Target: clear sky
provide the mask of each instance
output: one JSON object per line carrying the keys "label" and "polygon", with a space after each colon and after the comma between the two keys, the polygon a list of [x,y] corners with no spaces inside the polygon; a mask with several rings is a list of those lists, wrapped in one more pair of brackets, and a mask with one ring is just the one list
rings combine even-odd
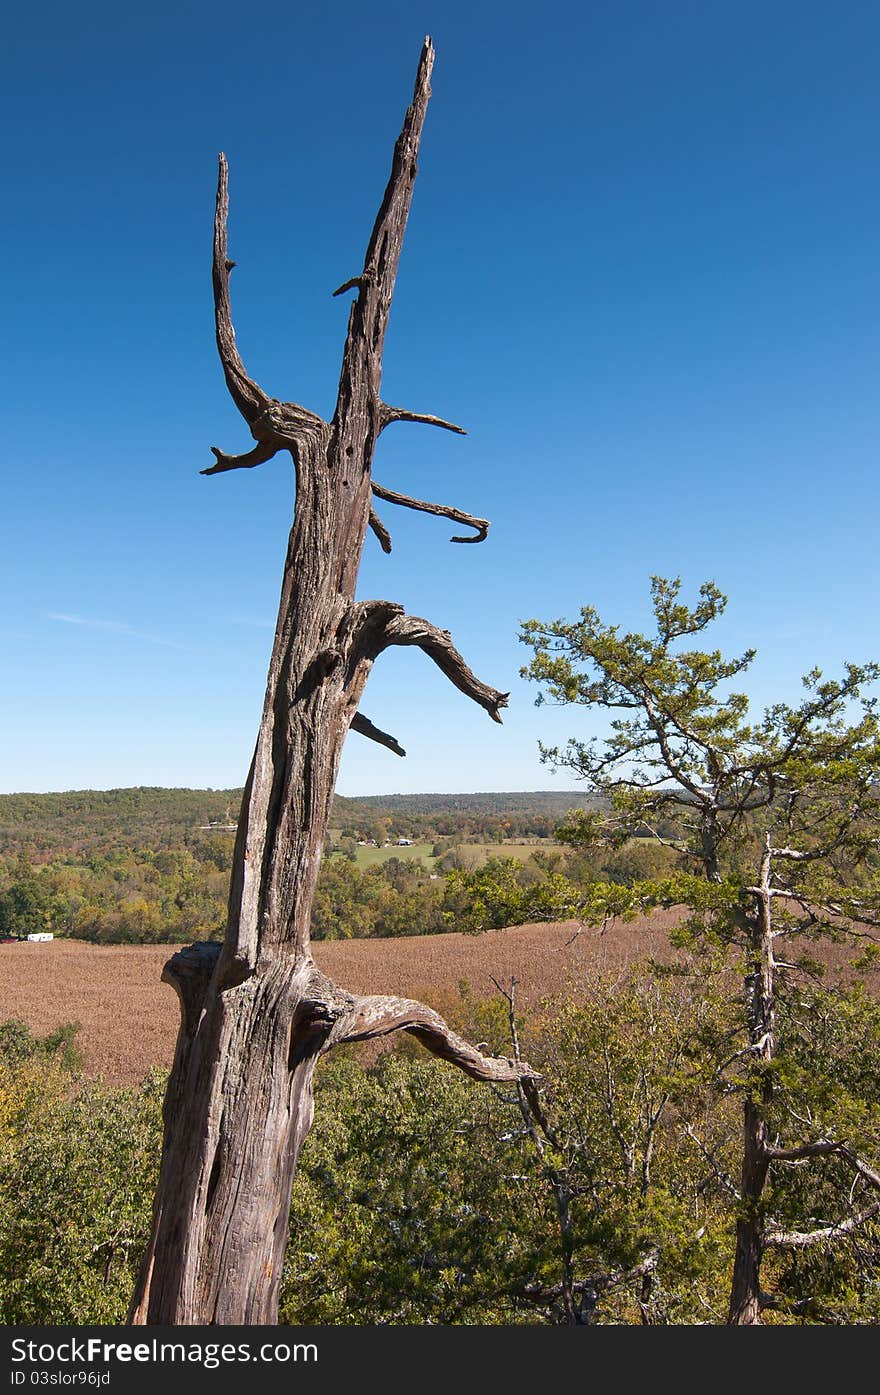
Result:
{"label": "clear sky", "polygon": [[361,708],[409,750],[406,761],[352,735],[338,786],[344,794],[566,787],[537,761],[537,744],[593,729],[583,711],[538,709],[517,671],[529,654],[515,639],[520,618],[571,616],[586,602],[630,628],[645,626],[649,574],[682,575],[689,590],[711,576],[732,598],[718,640],[732,648],[759,647],[752,688],[760,702],[795,696],[805,669],[880,657],[876,580],[880,246],[880,9],[874,0],[622,0],[552,4],[339,0],[333,5],[217,0],[50,4],[37,1],[7,14],[0,100],[5,129],[2,281],[5,335],[0,524],[0,789],[6,791],[158,784],[223,787],[243,783],[255,739],[292,502],[292,468],[284,455],[257,470],[202,479],[211,444],[239,453],[251,439],[226,394],[213,343],[210,248],[218,149],[229,155],[234,318],[245,365],[269,393],[331,413],[348,307],[329,293],[359,270],[426,31],[437,45],[432,97],[385,355],[385,399],[463,423],[467,438],[402,424],[383,435],[373,473],[384,485],[490,517],[490,539],[479,547],[450,546],[447,522],[382,506],[396,546],[386,558],[368,533],[359,594],[389,597],[449,630],[481,678],[513,693],[503,729],[452,688],[420,652],[395,650],[378,661]]}

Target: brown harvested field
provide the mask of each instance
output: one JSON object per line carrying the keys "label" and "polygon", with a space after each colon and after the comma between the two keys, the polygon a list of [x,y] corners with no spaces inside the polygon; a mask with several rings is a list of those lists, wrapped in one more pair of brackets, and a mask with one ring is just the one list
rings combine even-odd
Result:
{"label": "brown harvested field", "polygon": [[[592,927],[575,934],[575,923],[523,925],[476,935],[451,934],[393,939],[314,943],[317,965],[341,985],[357,992],[390,992],[423,1000],[444,1012],[457,996],[461,980],[466,980],[474,997],[493,994],[493,977],[503,983],[516,976],[520,1004],[527,1008],[546,996],[577,989],[578,983],[598,973],[616,970],[639,958],[669,959],[668,929],[682,919],[681,911],[671,909],[625,924],[614,922],[603,933]],[[169,1068],[177,1029],[177,1001],[173,990],[160,982],[161,969],[175,946],[95,946],[81,942],[58,940],[51,942],[0,945],[0,1018],[21,1017],[37,1034],[46,1034],[65,1022],[79,1021],[88,1072],[113,1084],[134,1084],[152,1067]],[[843,964],[852,952],[838,945],[821,956]]]}

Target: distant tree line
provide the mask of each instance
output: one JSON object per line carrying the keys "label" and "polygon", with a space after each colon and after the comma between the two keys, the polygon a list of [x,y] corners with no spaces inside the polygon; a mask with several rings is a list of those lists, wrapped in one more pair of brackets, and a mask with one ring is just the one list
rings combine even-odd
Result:
{"label": "distant tree line", "polygon": [[[202,790],[135,787],[104,791],[70,791],[58,793],[0,795],[0,858],[40,863],[60,857],[79,858],[95,853],[173,849],[200,842],[206,828],[236,823],[243,790]],[[445,837],[497,840],[506,837],[550,837],[557,822],[570,808],[590,805],[589,797],[575,793],[527,792],[491,794],[370,796],[354,798],[335,796],[332,827],[356,838],[371,838],[380,820],[383,831],[425,842]]]}
{"label": "distant tree line", "polygon": [[[433,876],[423,862],[403,855],[363,868],[343,854],[325,858],[314,908],[312,934],[316,940],[408,935],[491,928],[533,920],[565,918],[590,903],[590,890],[599,884],[626,885],[660,873],[674,864],[674,852],[634,841],[609,852],[541,847],[524,860],[499,855],[478,866],[465,845],[447,847]],[[22,859],[0,862],[0,936],[20,937],[36,930],[99,943],[173,943],[221,937],[224,931],[232,842],[229,834],[211,833],[183,848],[108,851],[34,866]]]}

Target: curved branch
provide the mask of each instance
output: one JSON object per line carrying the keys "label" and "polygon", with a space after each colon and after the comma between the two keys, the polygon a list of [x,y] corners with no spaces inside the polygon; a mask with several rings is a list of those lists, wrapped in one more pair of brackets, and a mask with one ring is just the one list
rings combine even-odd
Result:
{"label": "curved branch", "polygon": [[265,442],[259,442],[252,450],[244,454],[238,455],[227,455],[214,446],[210,448],[216,459],[216,464],[199,472],[203,475],[211,475],[236,469],[248,469],[267,462],[277,454],[279,447]]}
{"label": "curved branch", "polygon": [[377,538],[384,553],[390,554],[392,550],[391,538],[390,534],[374,510],[371,507],[368,522],[370,528]]}
{"label": "curved branch", "polygon": [[215,314],[216,342],[228,389],[235,403],[245,420],[252,422],[268,407],[270,399],[246,373],[237,348],[231,314],[229,287],[230,272],[235,264],[228,259],[227,234],[228,202],[228,169],[225,155],[221,152],[219,156],[219,166],[214,228],[213,283]]}
{"label": "curved branch", "polygon": [[[461,427],[433,415],[417,413],[383,403],[380,407],[380,421],[379,428],[380,432],[393,422],[404,422],[426,424],[450,431],[457,434],[465,435],[468,433]],[[357,282],[351,282],[340,290],[346,289],[353,284],[360,284]]]}
{"label": "curved branch", "polygon": [[329,1045],[366,1040],[399,1031],[409,1032],[434,1054],[456,1066],[474,1079],[499,1083],[538,1078],[538,1074],[527,1063],[506,1058],[487,1057],[452,1031],[440,1015],[425,1005],[416,1001],[388,996],[351,997],[348,1011],[339,1018],[331,1034]]}
{"label": "curved branch", "polygon": [[475,676],[455,647],[448,631],[443,631],[424,619],[403,614],[395,614],[388,619],[380,633],[378,652],[391,645],[414,646],[422,649],[460,691],[483,707],[494,721],[501,723],[500,709],[507,706],[509,695],[485,684]]}
{"label": "curved branch", "polygon": [[350,726],[351,730],[386,747],[400,757],[406,757],[406,751],[402,748],[394,737],[378,728],[360,712],[356,712],[351,721]]}
{"label": "curved branch", "polygon": [[411,509],[447,518],[476,530],[476,536],[453,536],[450,541],[458,543],[478,543],[486,539],[490,525],[489,521],[466,513],[451,507],[418,500],[410,496],[397,493],[372,481],[373,494],[388,502]]}
{"label": "curved branch", "polygon": [[[219,155],[219,169],[214,231],[213,276],[216,340],[219,354],[229,392],[258,443],[257,449],[242,457],[228,457],[214,449],[218,464],[202,474],[235,468],[249,468],[264,461],[281,448],[295,449],[305,435],[328,430],[327,425],[320,417],[295,402],[282,402],[271,398],[247,375],[238,351],[232,322],[229,289],[230,272],[234,265],[227,255],[228,173],[225,154]],[[270,455],[263,456],[261,447],[272,447]]]}
{"label": "curved branch", "polygon": [[[838,1238],[852,1233],[880,1213],[880,1201],[875,1201],[863,1209],[827,1226],[817,1228],[808,1232],[784,1231],[777,1227],[769,1229],[765,1237],[765,1245],[772,1248],[789,1249],[800,1249],[831,1242]],[[772,1148],[765,1149],[765,1156],[772,1161],[795,1162],[820,1155],[837,1154],[845,1159],[859,1176],[875,1190],[880,1190],[880,1174],[866,1163],[846,1144],[823,1139],[812,1143],[786,1149]]]}

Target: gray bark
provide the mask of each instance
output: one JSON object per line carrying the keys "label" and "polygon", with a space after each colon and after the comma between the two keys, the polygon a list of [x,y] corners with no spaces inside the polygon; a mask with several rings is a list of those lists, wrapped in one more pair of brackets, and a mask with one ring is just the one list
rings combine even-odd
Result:
{"label": "gray bark", "polygon": [[[216,461],[206,474],[256,466],[287,450],[295,466],[296,498],[260,729],[239,817],[224,944],[193,946],[170,959],[163,975],[181,997],[181,1025],[164,1108],[165,1134],[152,1231],[128,1319],[135,1324],[263,1324],[276,1322],[294,1169],[313,1116],[312,1083],[317,1060],[336,1042],[397,1030],[411,1031],[433,1051],[480,1079],[517,1080],[531,1073],[525,1063],[486,1058],[455,1036],[436,1013],[403,999],[355,999],[315,970],[308,941],[313,899],[343,743],[351,727],[403,754],[396,742],[356,711],[373,662],[391,644],[420,646],[460,690],[498,719],[507,696],[475,678],[446,632],[386,601],[355,602],[356,579],[367,526],[391,542],[372,510],[371,462],[379,432],[393,421],[446,422],[384,405],[380,395],[382,351],[430,89],[433,46],[426,40],[387,186],[360,274],[339,290],[354,288],[335,413],[328,422],[301,406],[269,398],[244,370],[232,329],[227,246],[227,167],[220,156],[213,267],[217,345],[228,388],[257,445],[234,457],[213,448]],[[484,538],[485,520],[381,490],[384,499],[469,523]]]}

